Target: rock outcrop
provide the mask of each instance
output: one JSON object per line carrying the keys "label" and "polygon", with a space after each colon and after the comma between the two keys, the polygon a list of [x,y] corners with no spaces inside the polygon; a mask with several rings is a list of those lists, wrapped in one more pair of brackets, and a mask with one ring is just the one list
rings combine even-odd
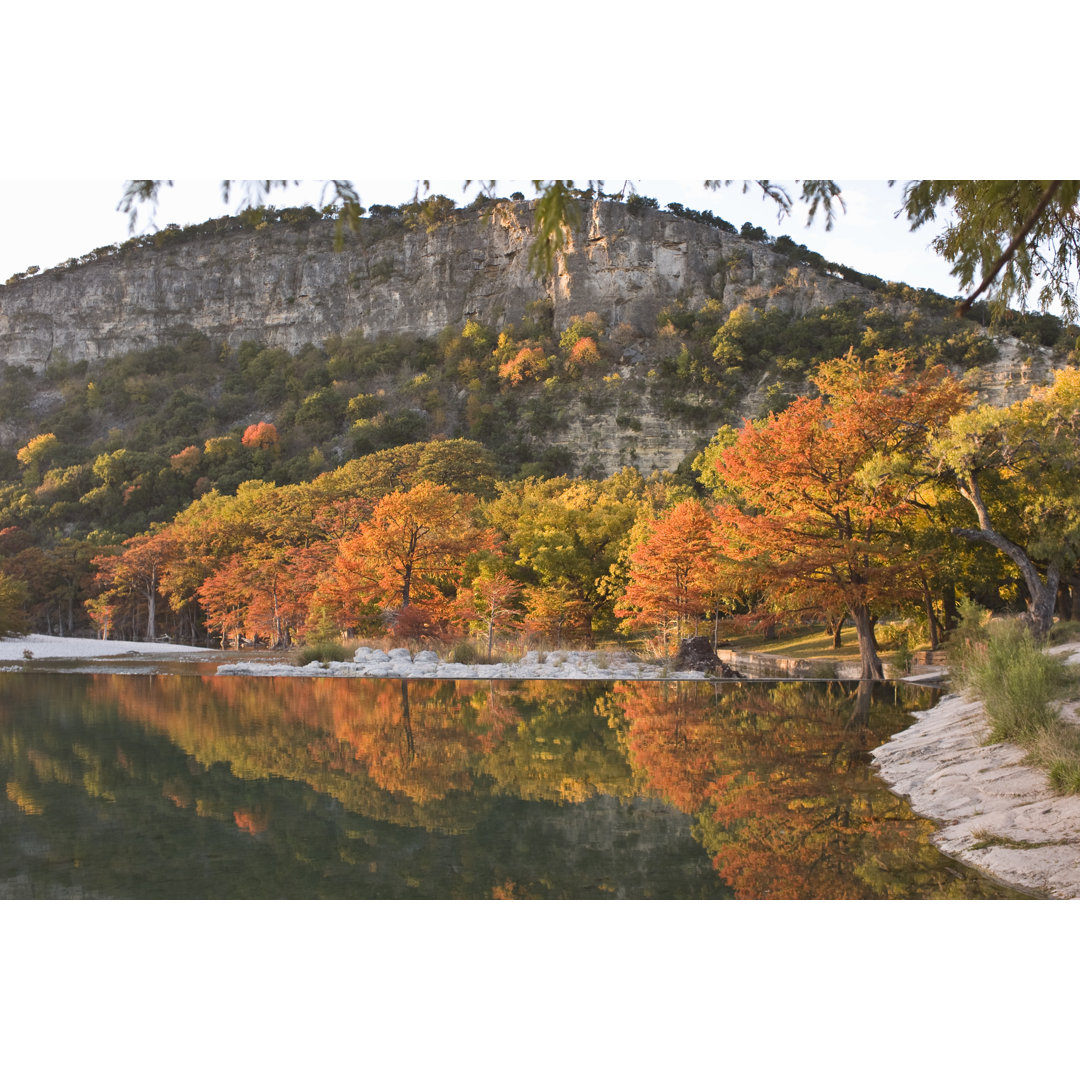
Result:
{"label": "rock outcrop", "polygon": [[[677,298],[696,308],[712,297],[727,308],[784,284],[792,263],[762,244],[725,233],[718,228],[644,208],[635,214],[619,203],[592,202],[553,275],[539,280],[528,267],[533,205],[527,202],[501,202],[486,212],[462,211],[430,230],[407,228],[398,221],[364,221],[358,234],[346,234],[342,250],[334,251],[334,222],[239,231],[110,254],[69,269],[58,268],[0,288],[0,363],[21,363],[41,370],[50,359],[89,360],[151,347],[193,329],[230,346],[251,339],[292,350],[359,328],[370,337],[391,333],[430,336],[473,317],[498,327],[519,319],[536,300],[551,301],[557,330],[587,312],[598,312],[612,329],[623,323],[637,333],[653,335],[659,310]],[[859,292],[858,286],[802,268],[797,303],[809,307],[823,306]]]}
{"label": "rock outcrop", "polygon": [[[590,475],[607,475],[631,464],[643,472],[677,468],[721,423],[761,414],[777,379],[774,365],[722,407],[690,394],[683,409],[669,408],[675,389],[660,404],[651,397],[652,375],[678,345],[657,332],[657,315],[673,303],[690,313],[712,302],[720,317],[746,302],[781,308],[799,316],[855,296],[868,306],[883,302],[859,284],[791,260],[768,245],[703,222],[644,207],[599,200],[588,203],[552,275],[539,279],[528,266],[534,204],[524,201],[500,201],[483,210],[457,210],[438,225],[412,228],[404,215],[391,212],[366,220],[335,250],[335,222],[323,221],[212,231],[176,238],[166,233],[126,250],[104,252],[0,287],[0,365],[19,364],[40,373],[57,361],[94,362],[168,343],[194,331],[206,335],[214,349],[254,341],[299,353],[305,345],[358,330],[371,339],[387,334],[429,337],[474,318],[499,330],[541,308],[552,311],[556,332],[592,311],[602,318],[615,351],[609,382],[580,397],[539,441]],[[1054,360],[1049,351],[999,338],[999,360],[968,375],[980,399],[995,404],[1015,400],[1051,377]],[[23,437],[6,422],[0,425],[0,442]]]}
{"label": "rock outcrop", "polygon": [[733,678],[741,677],[738,671],[720,660],[710,640],[702,635],[688,637],[680,641],[673,666],[676,671],[690,671],[701,672],[714,677]]}

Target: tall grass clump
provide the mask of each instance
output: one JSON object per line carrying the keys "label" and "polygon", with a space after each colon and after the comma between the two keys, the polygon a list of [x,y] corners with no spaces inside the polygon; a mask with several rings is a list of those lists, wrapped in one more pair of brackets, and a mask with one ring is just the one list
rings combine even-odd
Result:
{"label": "tall grass clump", "polygon": [[352,660],[353,652],[340,644],[328,641],[318,641],[306,644],[301,650],[296,660],[297,666],[305,666],[313,661],[317,661],[323,664],[333,661],[341,661]]}
{"label": "tall grass clump", "polygon": [[1061,658],[1045,652],[1030,630],[1017,620],[992,620],[972,605],[963,615],[959,631],[949,650],[950,669],[958,686],[982,701],[990,725],[989,742],[1011,741],[1027,749],[1031,763],[1047,768],[1052,785],[1059,791],[1080,791],[1080,729],[1063,721],[1056,702],[1078,685],[1076,676]]}

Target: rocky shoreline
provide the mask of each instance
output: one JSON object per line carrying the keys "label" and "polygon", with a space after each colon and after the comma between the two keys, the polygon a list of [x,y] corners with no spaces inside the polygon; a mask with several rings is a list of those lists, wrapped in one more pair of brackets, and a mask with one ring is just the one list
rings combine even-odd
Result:
{"label": "rocky shoreline", "polygon": [[[895,793],[907,797],[916,812],[943,824],[933,839],[941,851],[1017,888],[1056,898],[1080,898],[1080,796],[1054,794],[1044,771],[1025,764],[1025,751],[1009,743],[987,744],[988,723],[981,704],[951,693],[930,710],[915,714],[917,721],[872,752],[881,777]],[[1062,717],[1076,721],[1078,703],[1063,706]],[[1080,646],[1067,646],[1070,662],[1080,661]]]}

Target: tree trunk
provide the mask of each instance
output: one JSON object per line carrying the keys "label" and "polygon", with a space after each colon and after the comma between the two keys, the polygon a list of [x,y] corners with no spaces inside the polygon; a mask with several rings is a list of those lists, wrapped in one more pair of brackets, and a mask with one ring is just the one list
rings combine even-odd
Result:
{"label": "tree trunk", "polygon": [[933,606],[933,598],[927,582],[923,579],[922,584],[924,607],[928,623],[928,631],[932,650],[937,650],[939,646],[939,626]]}
{"label": "tree trunk", "polygon": [[844,623],[846,619],[846,615],[842,614],[829,629],[832,634],[832,648],[838,651],[842,646],[842,631]]}
{"label": "tree trunk", "polygon": [[951,582],[942,589],[942,599],[944,618],[944,628],[946,633],[951,631],[957,626],[958,614],[955,589]]}
{"label": "tree trunk", "polygon": [[855,697],[853,711],[845,727],[846,730],[865,728],[869,722],[869,717],[872,700],[872,682],[865,680],[860,680]]}
{"label": "tree trunk", "polygon": [[1055,604],[1055,615],[1060,618],[1065,618],[1070,605],[1070,590],[1068,584],[1064,582],[1059,582]]}
{"label": "tree trunk", "polygon": [[866,605],[856,605],[848,610],[856,631],[859,645],[861,670],[860,680],[883,680],[883,668],[878,652],[871,613]]}
{"label": "tree trunk", "polygon": [[1031,559],[1023,549],[994,529],[982,498],[977,478],[970,477],[967,486],[960,485],[960,493],[974,506],[979,521],[980,529],[953,529],[954,534],[969,539],[982,541],[995,547],[1011,559],[1020,570],[1028,590],[1028,616],[1033,632],[1040,637],[1045,637],[1053,623],[1054,606],[1056,601],[1061,568],[1053,561],[1046,570],[1045,580],[1039,573]]}

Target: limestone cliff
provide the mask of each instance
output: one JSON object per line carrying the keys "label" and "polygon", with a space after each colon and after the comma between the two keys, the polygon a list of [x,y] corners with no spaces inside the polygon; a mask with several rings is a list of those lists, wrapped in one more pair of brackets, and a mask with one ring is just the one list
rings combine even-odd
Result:
{"label": "limestone cliff", "polygon": [[[657,314],[674,304],[691,313],[711,302],[721,319],[741,304],[782,308],[797,317],[854,297],[866,307],[911,304],[884,298],[836,274],[793,261],[770,246],[676,214],[605,200],[581,202],[582,216],[552,274],[540,279],[528,267],[534,205],[525,201],[494,202],[485,210],[456,210],[433,226],[389,208],[369,219],[335,251],[333,221],[241,227],[236,223],[178,237],[166,231],[148,242],[106,252],[0,287],[0,365],[19,365],[39,374],[56,361],[95,363],[160,344],[193,330],[205,334],[214,350],[252,340],[298,353],[305,345],[360,329],[370,340],[389,333],[431,337],[472,317],[498,329],[519,321],[536,301],[548,302],[557,332],[576,318],[595,311],[608,329],[610,375],[564,409],[559,423],[529,434],[537,452],[545,447],[563,452],[576,469],[604,475],[625,467],[673,469],[723,423],[760,414],[776,385],[775,365],[746,381],[724,405],[670,383],[658,399],[652,369],[672,355],[657,328]],[[981,398],[996,403],[1013,400],[1049,377],[1055,360],[1048,351],[1002,339],[997,360],[972,374]],[[7,417],[0,424],[0,442],[15,446],[37,430]],[[468,434],[452,415],[443,434]],[[46,379],[37,379],[39,404],[50,397]],[[680,409],[669,406],[680,393],[687,398]]]}
{"label": "limestone cliff", "polygon": [[[645,208],[634,214],[620,203],[592,201],[554,274],[541,281],[527,267],[533,204],[502,201],[486,213],[462,211],[432,229],[408,229],[396,221],[364,221],[359,234],[346,234],[343,250],[335,251],[331,221],[296,229],[281,225],[112,254],[67,270],[61,268],[0,288],[0,362],[25,364],[40,369],[53,357],[88,361],[158,344],[189,327],[233,346],[246,339],[292,349],[358,328],[371,337],[391,332],[431,336],[472,316],[497,327],[521,317],[529,303],[547,297],[553,304],[557,329],[590,310],[601,315],[610,328],[625,323],[640,333],[653,334],[657,312],[677,297],[696,307],[712,296],[727,308],[780,286],[792,268],[790,261],[764,246],[698,223]],[[799,302],[807,307],[823,306],[858,292],[857,286],[804,269]]]}

